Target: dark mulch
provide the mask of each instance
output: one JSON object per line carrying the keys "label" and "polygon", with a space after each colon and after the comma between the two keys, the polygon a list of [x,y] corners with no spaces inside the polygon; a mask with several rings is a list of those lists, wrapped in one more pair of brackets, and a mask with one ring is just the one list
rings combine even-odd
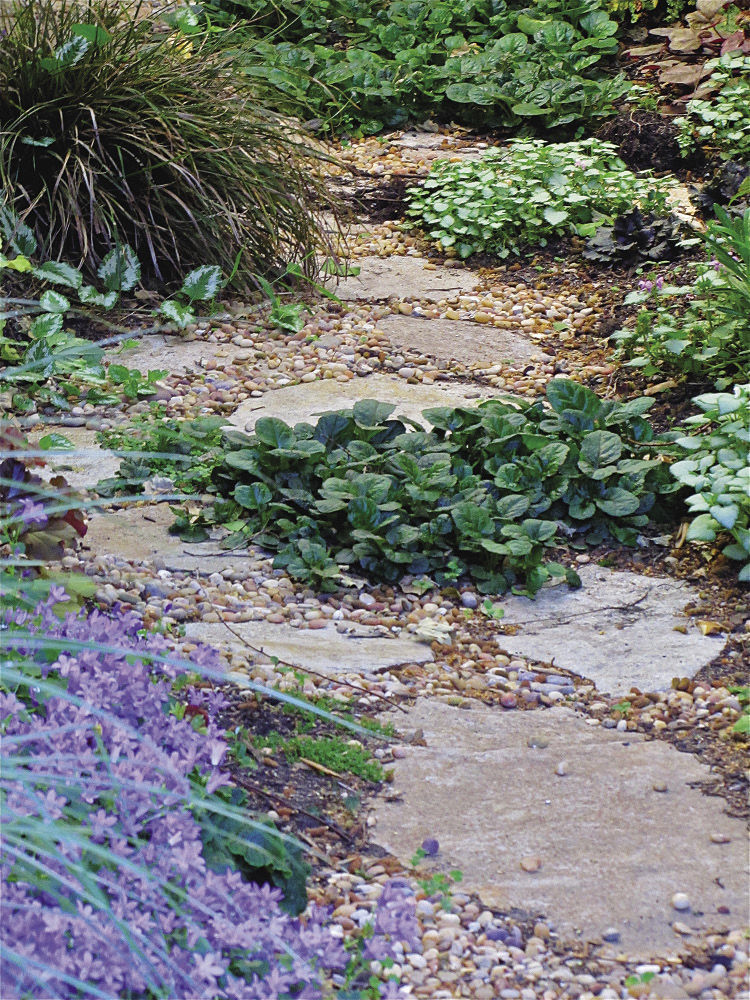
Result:
{"label": "dark mulch", "polygon": [[677,130],[671,118],[652,111],[630,108],[607,120],[596,132],[597,138],[617,145],[619,157],[633,170],[652,170],[658,172],[670,171],[678,174],[688,169],[698,170],[703,164],[694,158],[688,161],[683,158],[677,143]]}

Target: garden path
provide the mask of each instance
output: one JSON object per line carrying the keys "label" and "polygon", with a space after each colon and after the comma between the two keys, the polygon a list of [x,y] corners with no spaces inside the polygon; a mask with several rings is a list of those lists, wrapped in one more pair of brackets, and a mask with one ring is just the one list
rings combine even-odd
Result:
{"label": "garden path", "polygon": [[[678,580],[657,546],[630,558],[628,567],[604,570],[579,555],[585,590],[558,587],[530,602],[515,598],[500,602],[505,618],[468,588],[450,595],[422,594],[412,580],[393,588],[374,588],[360,578],[332,599],[289,580],[261,552],[223,554],[215,542],[183,542],[167,532],[171,515],[161,493],[170,485],[153,482],[145,502],[93,516],[82,554],[65,559],[96,577],[101,601],[131,603],[151,622],[186,623],[185,652],[202,640],[220,647],[232,676],[286,684],[273,656],[310,669],[304,692],[349,699],[353,681],[369,692],[358,704],[375,708],[381,695],[403,702],[396,720],[403,741],[381,756],[393,762],[395,781],[372,803],[371,838],[404,864],[425,837],[440,840],[432,870],[462,869],[466,891],[454,894],[454,912],[446,915],[425,898],[418,904],[426,951],[403,958],[402,977],[417,997],[621,997],[625,976],[655,970],[650,996],[731,995],[740,988],[743,968],[731,959],[743,947],[742,928],[747,922],[747,843],[743,822],[701,789],[726,790],[699,757],[643,736],[644,730],[676,743],[687,731],[706,741],[739,705],[725,686],[711,686],[711,666],[723,652],[727,628],[701,629],[683,609],[720,604],[722,596]],[[555,373],[569,371],[600,381],[611,372],[605,346],[590,335],[609,308],[614,280],[592,279],[549,264],[548,280],[514,266],[478,269],[436,264],[425,247],[387,221],[360,229],[351,250],[362,273],[338,283],[340,304],[317,306],[301,335],[274,333],[240,316],[242,305],[182,337],[157,338],[119,356],[125,364],[170,368],[159,395],[174,416],[218,411],[240,428],[269,413],[292,422],[364,398],[386,399],[411,416],[442,400],[474,402],[505,390],[533,396]],[[364,142],[358,151],[374,178],[396,165],[406,176],[423,170],[446,137],[410,135],[376,148]],[[71,459],[77,484],[93,486],[113,457],[93,447],[91,413],[80,412],[67,432],[90,450]],[[367,894],[361,877],[330,872],[326,889],[344,929]],[[382,878],[387,868],[376,857],[363,863],[370,880]],[[729,646],[725,663],[739,668],[737,647]]]}

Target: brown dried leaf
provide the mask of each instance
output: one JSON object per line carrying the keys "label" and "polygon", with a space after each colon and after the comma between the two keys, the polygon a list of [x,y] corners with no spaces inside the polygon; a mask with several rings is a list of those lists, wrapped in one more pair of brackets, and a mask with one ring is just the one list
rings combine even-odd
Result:
{"label": "brown dried leaf", "polygon": [[676,66],[671,66],[661,70],[659,78],[662,83],[690,87],[695,87],[707,73],[706,69],[701,65],[695,65],[681,64]]}
{"label": "brown dried leaf", "polygon": [[637,58],[655,55],[661,52],[664,47],[660,42],[656,44],[637,46],[631,48],[625,51],[624,55],[628,57]]}

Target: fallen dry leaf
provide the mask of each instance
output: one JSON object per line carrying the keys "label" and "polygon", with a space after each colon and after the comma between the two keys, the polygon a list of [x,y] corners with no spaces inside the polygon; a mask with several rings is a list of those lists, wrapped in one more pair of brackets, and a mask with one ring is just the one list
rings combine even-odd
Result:
{"label": "fallen dry leaf", "polygon": [[718,622],[710,620],[697,620],[695,624],[704,636],[708,636],[725,632],[726,631],[722,624]]}

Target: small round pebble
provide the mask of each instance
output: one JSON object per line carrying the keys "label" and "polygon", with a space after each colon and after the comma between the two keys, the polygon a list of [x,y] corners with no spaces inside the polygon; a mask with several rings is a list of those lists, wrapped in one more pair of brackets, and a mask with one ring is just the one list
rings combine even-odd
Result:
{"label": "small round pebble", "polygon": [[688,895],[683,892],[677,892],[672,896],[671,903],[673,908],[679,911],[685,911],[690,909],[690,901]]}
{"label": "small round pebble", "polygon": [[619,942],[621,936],[619,930],[614,927],[610,927],[603,930],[602,937],[605,942],[611,943],[615,943]]}

